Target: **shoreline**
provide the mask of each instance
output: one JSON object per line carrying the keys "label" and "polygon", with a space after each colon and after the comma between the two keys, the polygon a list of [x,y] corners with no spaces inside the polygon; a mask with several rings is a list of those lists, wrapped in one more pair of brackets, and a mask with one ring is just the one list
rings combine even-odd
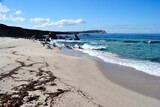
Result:
{"label": "shoreline", "polygon": [[136,92],[142,94],[146,96],[152,97],[157,99],[160,100],[160,96],[159,92],[160,88],[160,77],[148,74],[142,71],[139,71],[134,68],[119,65],[115,64],[109,63],[100,62],[100,61],[98,62],[101,70],[106,77],[106,78],[119,85],[123,87]]}
{"label": "shoreline", "polygon": [[62,50],[61,54],[64,54],[79,57],[83,58],[87,58],[95,61],[99,64],[98,65],[99,68],[106,78],[110,80],[120,86],[125,88],[136,92],[147,96],[155,98],[159,100],[160,100],[160,96],[159,92],[160,88],[160,77],[158,76],[151,75],[146,73],[142,71],[139,71],[134,68],[120,65],[111,63],[104,62],[103,60],[85,53],[78,51],[74,52],[74,50],[70,52],[65,52],[68,50]]}
{"label": "shoreline", "polygon": [[0,67],[1,71],[0,76],[1,80],[0,81],[0,104],[13,104],[17,103],[23,106],[53,106],[57,107],[66,106],[82,107],[85,106],[92,107],[121,106],[119,107],[128,106],[132,107],[137,106],[145,107],[149,106],[160,107],[159,100],[154,98],[139,94],[133,91],[122,87],[116,84],[104,76],[104,75],[101,71],[97,62],[93,60],[89,59],[72,56],[65,55],[57,53],[58,49],[57,48],[51,49],[46,49],[43,47],[41,47],[39,41],[34,42],[30,40],[23,39],[5,38],[0,38],[0,56],[2,60],[0,63]]}

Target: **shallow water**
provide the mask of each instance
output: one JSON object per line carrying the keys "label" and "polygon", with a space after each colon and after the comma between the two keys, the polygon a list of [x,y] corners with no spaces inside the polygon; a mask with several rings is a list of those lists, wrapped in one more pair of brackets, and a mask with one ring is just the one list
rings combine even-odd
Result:
{"label": "shallow water", "polygon": [[[83,49],[78,50],[93,56],[97,57],[107,62],[122,65],[132,67],[136,69],[147,73],[152,75],[159,76],[160,76],[160,43],[147,43],[150,41],[160,41],[160,34],[91,34],[87,35],[81,34],[82,35],[77,35],[82,39],[79,41],[59,40],[53,41],[54,42],[58,45],[66,44],[67,45],[73,45],[77,44],[83,48]],[[73,37],[72,35],[69,37]]]}

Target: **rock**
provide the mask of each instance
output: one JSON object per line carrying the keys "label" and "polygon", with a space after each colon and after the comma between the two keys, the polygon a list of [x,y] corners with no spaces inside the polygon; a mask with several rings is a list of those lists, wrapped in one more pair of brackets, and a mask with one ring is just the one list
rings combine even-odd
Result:
{"label": "rock", "polygon": [[33,41],[34,43],[35,41],[36,35],[33,35],[31,38]]}
{"label": "rock", "polygon": [[63,44],[61,47],[63,48],[72,49],[70,46]]}
{"label": "rock", "polygon": [[59,39],[66,39],[64,37],[60,36],[59,35]]}
{"label": "rock", "polygon": [[70,46],[72,49],[75,48],[73,45],[70,45]]}
{"label": "rock", "polygon": [[[42,35],[47,35],[48,33],[51,35],[49,36],[53,39],[58,39],[56,35],[57,34],[62,34],[60,35],[64,34],[62,35],[67,34],[76,34],[74,35],[81,33],[107,33],[103,30],[96,30],[84,31],[80,31],[74,32],[76,31],[72,32],[73,31],[69,32],[60,32],[54,31],[50,32],[50,34],[49,31],[36,30],[32,29],[27,29],[19,27],[9,26],[2,24],[0,24],[0,37],[7,37],[22,38],[30,38],[34,35],[36,35],[35,39],[44,39],[44,36]],[[75,38],[75,40],[79,40],[79,38]],[[67,36],[66,38],[68,38]]]}
{"label": "rock", "polygon": [[50,45],[51,44],[47,44],[46,46],[45,44],[46,49],[52,49]]}
{"label": "rock", "polygon": [[79,45],[75,44],[74,48],[82,49],[81,48]]}
{"label": "rock", "polygon": [[69,49],[73,49],[71,47],[67,45],[66,48]]}
{"label": "rock", "polygon": [[48,36],[52,38],[50,39],[58,39],[55,33],[50,32]]}
{"label": "rock", "polygon": [[[0,36],[7,37],[23,38],[30,39],[32,37],[34,36],[32,35],[36,35],[35,38],[36,39],[44,39],[43,35],[46,35],[50,32],[48,31],[37,30],[31,29],[26,29],[19,27],[9,26],[2,24],[0,24]],[[52,36],[52,39],[57,39],[56,33],[57,34],[62,33],[60,32],[51,32],[50,35],[51,38]]]}
{"label": "rock", "polygon": [[62,44],[62,47],[66,47],[66,45],[64,44]]}
{"label": "rock", "polygon": [[65,36],[65,38],[69,38],[69,36]]}
{"label": "rock", "polygon": [[76,35],[75,33],[74,40],[80,40],[78,36],[77,37],[77,33]]}
{"label": "rock", "polygon": [[45,42],[41,41],[40,44],[44,47],[45,46]]}
{"label": "rock", "polygon": [[50,37],[49,36],[45,38],[46,43],[47,42],[50,42],[50,38],[49,40]]}
{"label": "rock", "polygon": [[140,41],[125,41],[123,42],[130,43],[138,43]]}
{"label": "rock", "polygon": [[51,33],[50,31],[48,35],[45,39],[45,43],[50,42],[50,39]]}
{"label": "rock", "polygon": [[160,43],[160,41],[148,41],[149,44],[154,43]]}
{"label": "rock", "polygon": [[53,47],[56,47],[56,45],[57,44],[53,43]]}

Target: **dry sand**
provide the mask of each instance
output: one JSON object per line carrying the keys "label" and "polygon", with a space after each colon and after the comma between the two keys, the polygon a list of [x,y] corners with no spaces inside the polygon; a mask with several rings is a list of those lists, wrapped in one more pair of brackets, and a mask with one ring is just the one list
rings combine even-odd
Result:
{"label": "dry sand", "polygon": [[97,62],[93,61],[93,60],[75,57],[63,55],[56,53],[58,49],[57,48],[51,49],[46,49],[40,45],[39,41],[34,42],[30,40],[9,38],[0,38],[0,106],[9,106],[13,105],[22,106],[43,106],[66,107],[120,107],[160,107],[160,102],[159,100],[133,91],[116,84],[104,76],[100,70]]}

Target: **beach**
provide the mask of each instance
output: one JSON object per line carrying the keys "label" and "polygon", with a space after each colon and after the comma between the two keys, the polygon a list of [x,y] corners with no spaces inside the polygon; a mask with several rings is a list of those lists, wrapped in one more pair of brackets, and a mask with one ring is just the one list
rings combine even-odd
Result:
{"label": "beach", "polygon": [[[100,63],[90,59],[71,56],[60,54],[56,52],[60,50],[55,47],[50,47],[53,49],[48,49],[42,46],[39,41],[34,41],[26,39],[17,39],[13,38],[1,37],[0,40],[0,59],[1,57],[0,66],[0,106],[43,106],[66,107],[160,107],[160,98],[157,92],[159,88],[158,84],[160,80],[159,77],[152,76],[141,72],[134,73],[134,69],[125,67],[119,67],[108,64],[104,67],[99,65]],[[123,72],[121,76],[118,71]],[[131,84],[135,84],[132,86]]]}

